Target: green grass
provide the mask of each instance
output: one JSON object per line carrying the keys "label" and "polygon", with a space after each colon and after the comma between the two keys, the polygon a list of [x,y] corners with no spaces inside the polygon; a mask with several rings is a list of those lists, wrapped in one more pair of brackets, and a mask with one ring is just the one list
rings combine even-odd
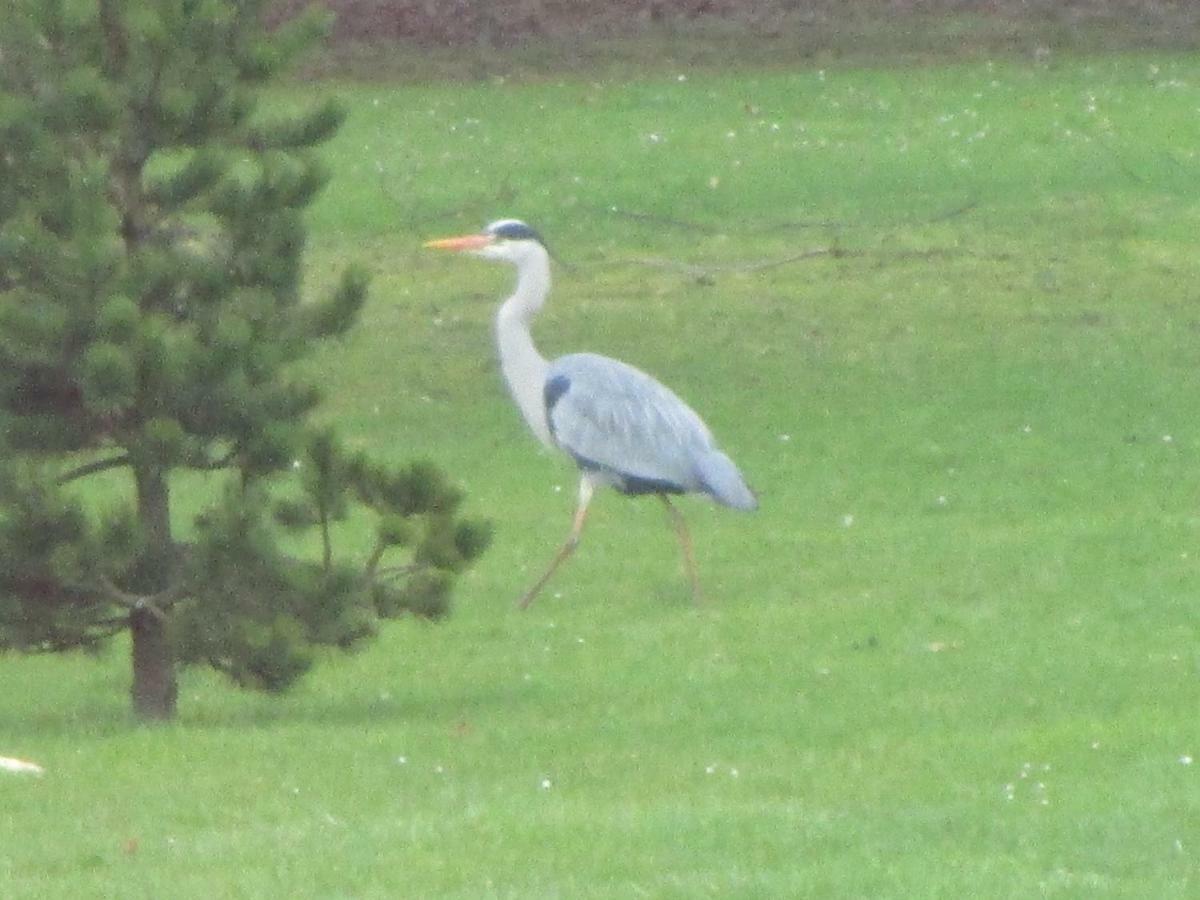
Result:
{"label": "green grass", "polygon": [[[185,674],[178,724],[147,730],[129,724],[124,646],[100,658],[0,659],[0,751],[46,765],[43,779],[0,778],[0,896],[21,897],[1193,897],[1200,888],[1200,766],[1182,762],[1198,752],[1200,403],[1200,60],[1162,53],[913,67],[659,72],[624,81],[574,77],[466,85],[319,84],[279,96],[282,104],[336,89],[353,113],[328,155],[336,178],[311,215],[313,288],[354,258],[378,272],[361,329],[317,360],[335,417],[355,443],[398,458],[434,456],[465,484],[472,512],[496,519],[496,545],[461,582],[455,615],[444,624],[396,623],[365,654],[332,658],[282,701],[237,693],[206,672]],[[659,375],[694,403],[761,493],[763,509],[750,517],[686,501],[710,606],[694,609],[659,505],[600,495],[579,553],[526,614],[512,606],[567,530],[575,488],[571,466],[538,450],[507,403],[491,356],[490,316],[511,275],[483,263],[422,253],[419,242],[503,215],[519,215],[539,227],[567,263],[536,332],[547,355],[585,348],[618,355]],[[726,269],[819,247],[842,252],[772,267]],[[645,259],[714,267],[701,276]]]}

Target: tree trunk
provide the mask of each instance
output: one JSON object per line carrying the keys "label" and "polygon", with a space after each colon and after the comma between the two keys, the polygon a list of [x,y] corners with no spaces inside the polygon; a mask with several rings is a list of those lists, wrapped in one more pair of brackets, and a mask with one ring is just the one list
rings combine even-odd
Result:
{"label": "tree trunk", "polygon": [[135,715],[144,722],[165,721],[172,719],[176,712],[177,684],[172,648],[163,615],[160,611],[145,606],[130,611],[130,628],[132,636],[132,655],[133,677],[131,693]]}
{"label": "tree trunk", "polygon": [[[173,652],[165,613],[150,604],[133,608],[130,613],[133,678],[131,693],[135,715],[143,721],[162,721],[172,719],[176,711],[177,684]],[[151,595],[165,590],[171,583],[175,566],[175,552],[170,529],[169,492],[165,474],[161,469],[148,467],[135,469],[139,521],[146,541],[145,549],[134,574],[135,588],[140,594]]]}

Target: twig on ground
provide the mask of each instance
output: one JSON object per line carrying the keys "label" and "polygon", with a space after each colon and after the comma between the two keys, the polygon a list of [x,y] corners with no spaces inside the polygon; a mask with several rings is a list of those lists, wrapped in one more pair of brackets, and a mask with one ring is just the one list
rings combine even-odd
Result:
{"label": "twig on ground", "polygon": [[703,265],[677,260],[651,257],[625,258],[603,261],[599,265],[634,265],[678,271],[696,278],[705,278],[724,273],[744,273],[760,271],[818,257],[846,255],[846,252],[834,247],[820,247],[809,249],[780,258],[748,262],[713,265]]}
{"label": "twig on ground", "polygon": [[964,248],[943,247],[885,252],[852,250],[831,246],[813,248],[778,258],[746,262],[706,265],[671,259],[647,257],[621,258],[595,262],[591,266],[639,266],[676,271],[701,281],[707,281],[721,274],[740,274],[758,272],[780,267],[811,259],[828,257],[836,259],[851,258],[874,259],[881,262],[915,259],[966,257],[997,262],[1010,261],[1013,255],[1005,253],[979,253]]}
{"label": "twig on ground", "polygon": [[[787,220],[764,224],[745,229],[729,228],[633,210],[625,209],[615,206],[592,207],[599,212],[633,221],[670,227],[705,234],[729,233],[752,234],[764,234],[785,230],[850,228],[862,223],[845,220],[818,219],[808,220]],[[979,203],[977,197],[926,218],[903,219],[899,224],[909,225],[938,223],[964,214],[978,207]]]}

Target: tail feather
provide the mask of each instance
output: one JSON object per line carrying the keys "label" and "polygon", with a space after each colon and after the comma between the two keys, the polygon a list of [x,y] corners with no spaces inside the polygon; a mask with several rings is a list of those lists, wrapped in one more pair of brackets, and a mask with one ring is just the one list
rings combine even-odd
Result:
{"label": "tail feather", "polygon": [[698,472],[704,491],[722,504],[736,509],[750,511],[758,508],[758,500],[753,491],[749,488],[737,467],[727,455],[717,450],[712,450],[699,459]]}

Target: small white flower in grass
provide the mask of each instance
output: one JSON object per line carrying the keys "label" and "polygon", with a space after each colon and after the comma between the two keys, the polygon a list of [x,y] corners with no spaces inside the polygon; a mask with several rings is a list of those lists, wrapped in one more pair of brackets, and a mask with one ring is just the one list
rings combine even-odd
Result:
{"label": "small white flower in grass", "polygon": [[539,786],[541,790],[549,790],[552,786],[552,782],[550,778],[543,777],[540,781]]}
{"label": "small white flower in grass", "polygon": [[1022,428],[1023,433],[1028,434],[1032,432],[1032,427],[1026,423]]}
{"label": "small white flower in grass", "polygon": [[782,442],[789,442],[791,438],[791,435],[786,433],[779,435],[779,440]]}
{"label": "small white flower in grass", "polygon": [[715,773],[717,768],[715,764],[711,764],[705,767],[705,774],[711,775]]}
{"label": "small white flower in grass", "polygon": [[937,505],[942,506],[947,505],[948,501],[947,497],[944,495],[939,495],[936,500]]}
{"label": "small white flower in grass", "polygon": [[302,466],[302,462],[298,459],[293,460],[291,465],[293,470],[299,470]]}
{"label": "small white flower in grass", "polygon": [[407,756],[401,755],[396,757],[396,763],[399,765],[406,765],[408,761]]}
{"label": "small white flower in grass", "polygon": [[709,177],[707,184],[709,188],[714,190],[718,188],[720,184],[720,180],[719,176],[714,175]]}
{"label": "small white flower in grass", "polygon": [[1173,437],[1169,434],[1164,434],[1162,437],[1162,441],[1165,443],[1170,443],[1173,441]]}
{"label": "small white flower in grass", "polygon": [[1184,754],[1179,759],[1180,764],[1185,765],[1191,765],[1193,762],[1193,756]]}
{"label": "small white flower in grass", "polygon": [[734,778],[739,777],[740,773],[737,768],[731,768],[729,771],[730,776]]}
{"label": "small white flower in grass", "polygon": [[434,772],[437,774],[444,774],[445,770],[443,765],[438,765],[434,767]]}
{"label": "small white flower in grass", "polygon": [[841,523],[843,527],[847,528],[851,527],[854,523],[855,519],[852,514],[844,514],[841,519]]}

